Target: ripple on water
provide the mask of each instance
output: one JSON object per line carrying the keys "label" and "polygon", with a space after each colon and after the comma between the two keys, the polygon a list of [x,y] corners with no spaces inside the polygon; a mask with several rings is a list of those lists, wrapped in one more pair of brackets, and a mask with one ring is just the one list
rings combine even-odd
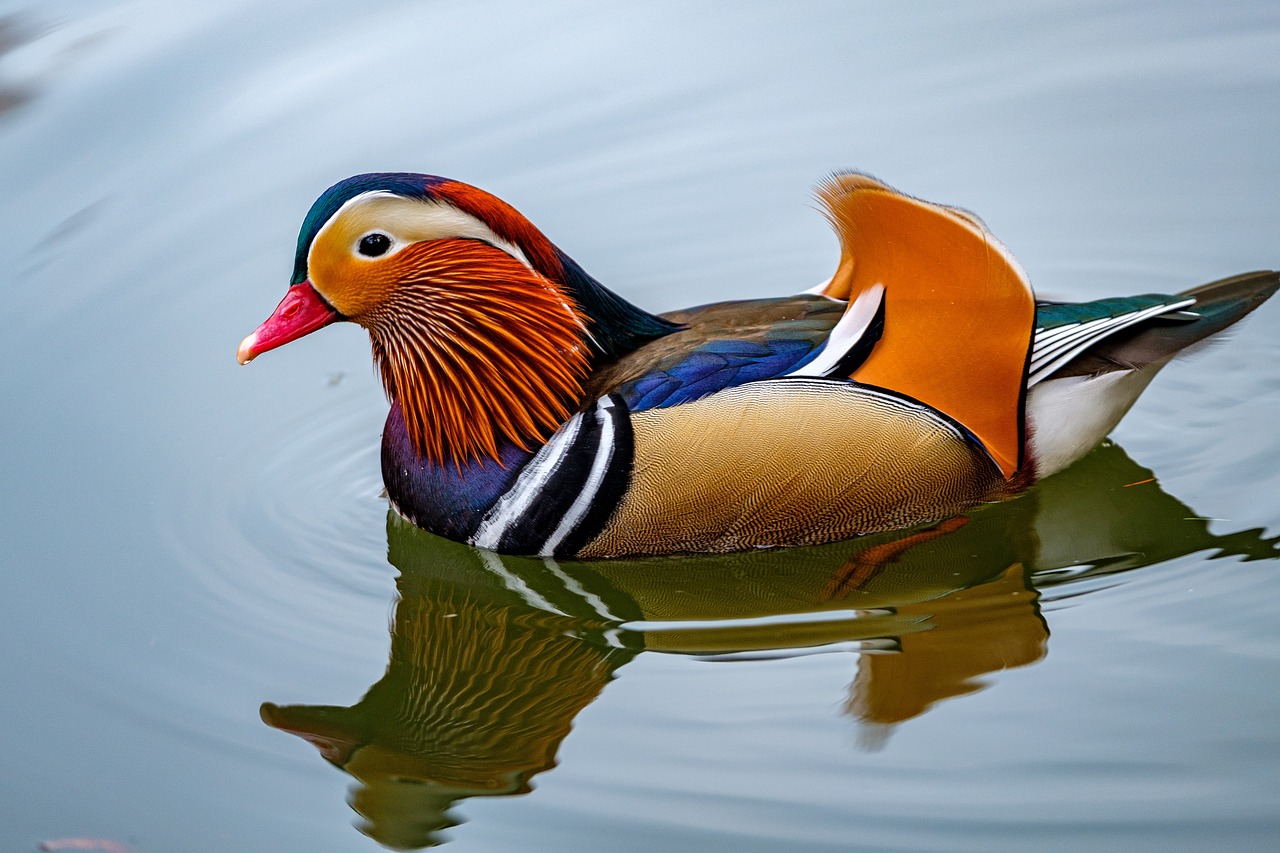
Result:
{"label": "ripple on water", "polygon": [[281,427],[268,431],[246,431],[239,434],[240,445],[227,455],[228,470],[219,477],[188,487],[165,511],[174,535],[174,548],[191,583],[212,600],[204,607],[228,620],[251,625],[255,631],[268,632],[330,648],[344,639],[333,632],[367,633],[368,626],[352,616],[352,610],[385,610],[395,572],[386,563],[385,512],[379,457],[378,405],[368,387],[317,395],[309,405],[280,410]]}

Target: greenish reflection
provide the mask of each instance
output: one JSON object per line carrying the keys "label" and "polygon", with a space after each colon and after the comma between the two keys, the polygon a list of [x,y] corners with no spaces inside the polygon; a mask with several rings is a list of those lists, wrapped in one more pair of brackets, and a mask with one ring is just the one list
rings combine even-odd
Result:
{"label": "greenish reflection", "polygon": [[361,830],[386,846],[410,850],[444,842],[440,831],[456,823],[448,809],[466,797],[527,793],[533,776],[554,766],[556,753],[577,714],[599,694],[618,668],[643,651],[689,654],[720,660],[846,649],[859,652],[846,709],[860,724],[864,748],[881,748],[893,727],[943,700],[981,690],[983,674],[1033,663],[1044,656],[1049,630],[1039,608],[1040,589],[1085,577],[1127,571],[1203,550],[1250,559],[1280,557],[1280,547],[1255,529],[1216,536],[1202,517],[1160,489],[1152,474],[1110,443],[1021,498],[925,528],[805,549],[578,563],[504,557],[432,536],[388,514],[388,558],[400,573],[388,669],[354,707],[263,705],[265,722],[309,740],[331,762],[357,779],[351,805],[364,819]]}

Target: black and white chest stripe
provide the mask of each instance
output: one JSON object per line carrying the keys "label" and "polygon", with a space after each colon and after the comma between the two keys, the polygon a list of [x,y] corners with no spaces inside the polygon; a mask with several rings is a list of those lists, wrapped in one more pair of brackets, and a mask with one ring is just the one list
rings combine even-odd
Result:
{"label": "black and white chest stripe", "polygon": [[559,556],[574,554],[599,533],[618,504],[629,483],[633,457],[633,435],[628,409],[621,396],[611,395],[599,400],[593,407],[572,417],[527,463],[508,490],[499,497],[480,522],[469,540],[471,545],[501,552]]}

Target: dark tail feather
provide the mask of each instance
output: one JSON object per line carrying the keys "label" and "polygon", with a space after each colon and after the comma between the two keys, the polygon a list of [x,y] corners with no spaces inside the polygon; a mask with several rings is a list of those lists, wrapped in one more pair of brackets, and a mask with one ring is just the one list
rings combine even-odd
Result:
{"label": "dark tail feather", "polygon": [[1273,271],[1258,271],[1238,275],[1199,286],[1178,295],[1196,297],[1197,304],[1189,309],[1201,315],[1201,319],[1189,325],[1197,330],[1198,334],[1191,342],[1202,339],[1231,325],[1255,309],[1280,289],[1280,273]]}
{"label": "dark tail feather", "polygon": [[1120,369],[1131,369],[1166,360],[1234,324],[1259,306],[1280,289],[1280,273],[1272,270],[1245,273],[1192,288],[1178,295],[1196,298],[1196,304],[1184,310],[1199,316],[1190,322],[1182,317],[1158,318],[1104,339],[1057,372],[1054,376],[1095,374]]}

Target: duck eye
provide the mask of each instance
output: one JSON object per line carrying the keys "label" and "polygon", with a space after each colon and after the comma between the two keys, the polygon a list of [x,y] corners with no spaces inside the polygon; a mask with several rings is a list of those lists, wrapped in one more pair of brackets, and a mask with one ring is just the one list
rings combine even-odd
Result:
{"label": "duck eye", "polygon": [[389,249],[391,245],[391,240],[387,235],[380,233],[372,233],[361,238],[358,245],[358,250],[360,254],[369,257],[378,257],[386,253]]}

